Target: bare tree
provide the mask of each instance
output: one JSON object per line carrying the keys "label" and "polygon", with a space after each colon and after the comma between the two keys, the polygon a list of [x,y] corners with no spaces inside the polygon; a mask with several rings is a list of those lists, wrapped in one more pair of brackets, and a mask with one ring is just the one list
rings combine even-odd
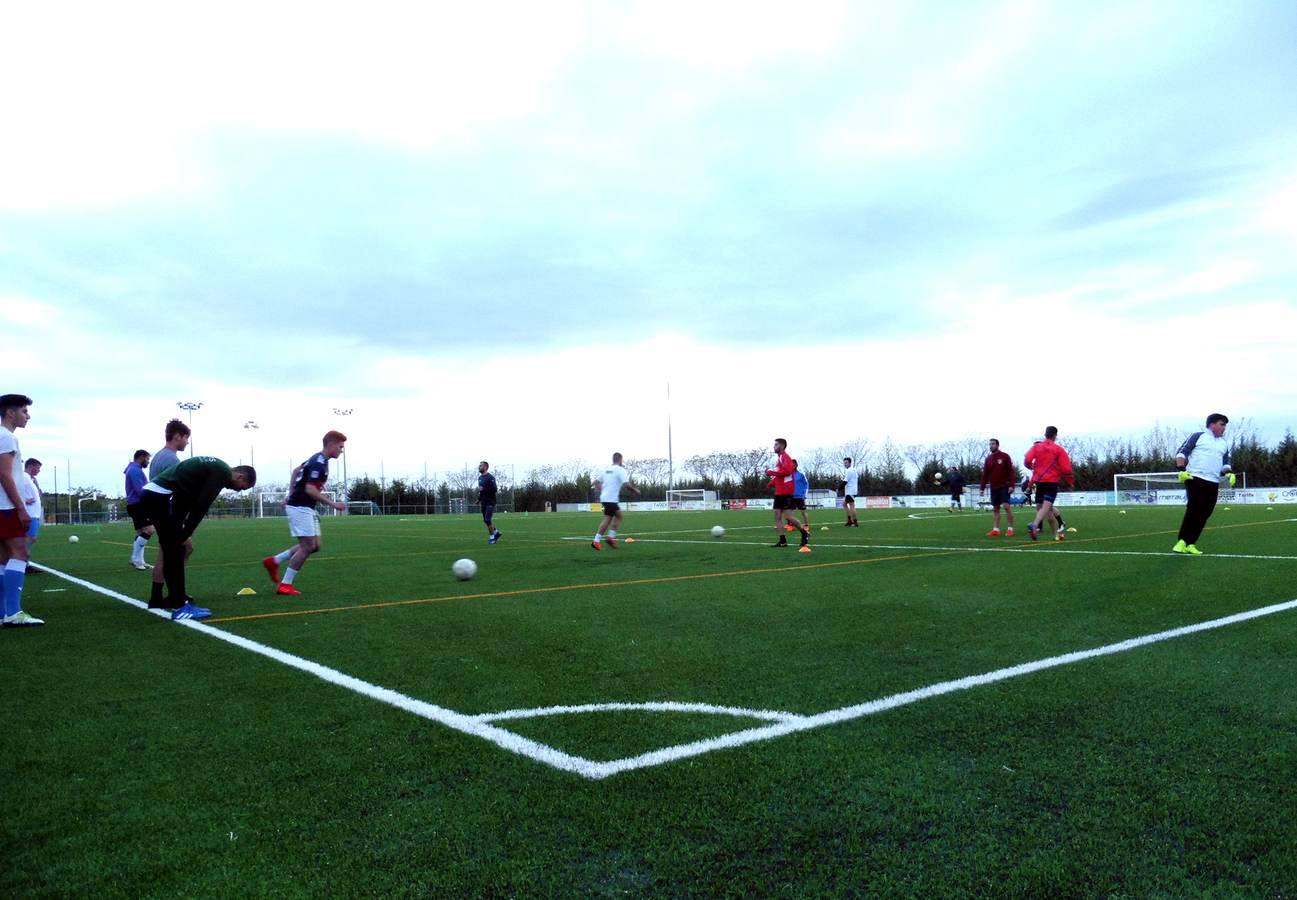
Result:
{"label": "bare tree", "polygon": [[869,463],[872,453],[870,441],[862,437],[858,437],[840,444],[838,450],[840,458],[850,457],[857,467],[866,467]]}
{"label": "bare tree", "polygon": [[640,483],[665,483],[668,473],[669,464],[667,458],[636,458],[634,459],[626,459],[623,464],[634,480]]}

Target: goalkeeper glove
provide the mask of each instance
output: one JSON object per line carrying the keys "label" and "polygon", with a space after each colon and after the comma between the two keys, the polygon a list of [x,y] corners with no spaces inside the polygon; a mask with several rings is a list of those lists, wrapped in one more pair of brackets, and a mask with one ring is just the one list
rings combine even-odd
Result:
{"label": "goalkeeper glove", "polygon": [[1236,485],[1236,477],[1234,473],[1231,472],[1226,475],[1229,487],[1232,488]]}
{"label": "goalkeeper glove", "polygon": [[1177,475],[1178,480],[1181,482],[1185,482],[1189,481],[1193,477],[1185,470],[1180,470]]}

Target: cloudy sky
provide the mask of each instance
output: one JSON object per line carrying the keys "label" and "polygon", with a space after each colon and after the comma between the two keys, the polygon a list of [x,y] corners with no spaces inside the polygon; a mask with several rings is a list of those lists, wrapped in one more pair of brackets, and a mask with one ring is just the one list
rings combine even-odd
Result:
{"label": "cloudy sky", "polygon": [[1297,418],[1297,5],[1279,2],[652,3],[430,4],[27,4],[7,12],[0,45],[5,137],[0,143],[0,385],[35,397],[23,450],[114,494],[133,449],[156,450],[178,401],[203,401],[193,420],[196,450],[258,465],[264,481],[280,481],[332,425],[350,433],[349,474],[421,475],[487,459],[519,468],[608,455],[665,456],[669,410],[676,456],[765,445],[778,433],[799,449],[851,441],[937,442],[996,433],[1016,455],[1049,422],[1068,435],[1145,434],[1154,424],[1187,429],[1218,408],[1277,439]]}

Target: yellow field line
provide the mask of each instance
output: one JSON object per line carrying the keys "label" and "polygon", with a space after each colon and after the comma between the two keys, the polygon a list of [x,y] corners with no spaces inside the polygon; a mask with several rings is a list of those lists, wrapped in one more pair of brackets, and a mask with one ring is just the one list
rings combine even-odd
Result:
{"label": "yellow field line", "polygon": [[304,610],[295,610],[207,619],[209,624],[351,611],[462,600],[507,597],[570,591],[647,585],[764,574],[869,564],[888,561],[956,554],[963,551],[926,552],[862,559],[720,572],[567,585],[447,596]]}

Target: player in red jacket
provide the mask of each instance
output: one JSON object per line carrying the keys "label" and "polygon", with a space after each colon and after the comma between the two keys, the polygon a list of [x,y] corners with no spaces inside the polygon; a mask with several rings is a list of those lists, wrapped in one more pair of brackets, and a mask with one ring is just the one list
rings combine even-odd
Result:
{"label": "player in red jacket", "polygon": [[801,547],[806,548],[809,543],[809,530],[801,527],[796,520],[794,497],[794,477],[795,466],[793,461],[786,451],[787,443],[784,438],[776,438],[773,449],[777,457],[776,468],[766,470],[771,477],[775,492],[774,503],[775,527],[778,537],[775,547],[788,546],[785,531],[785,523],[794,525],[801,533]]}
{"label": "player in red jacket", "polygon": [[1043,440],[1035,442],[1024,457],[1024,465],[1032,472],[1029,484],[1035,487],[1037,511],[1034,521],[1027,527],[1032,541],[1037,540],[1042,520],[1049,518],[1056,523],[1055,540],[1060,541],[1064,540],[1065,524],[1054,508],[1060,483],[1065,482],[1071,488],[1075,483],[1071,461],[1065,449],[1054,441],[1059,430],[1054,426],[1047,426]]}
{"label": "player in red jacket", "polygon": [[991,502],[993,509],[993,529],[987,533],[988,538],[1001,536],[1000,526],[1001,506],[1008,522],[1006,536],[1010,537],[1014,536],[1013,519],[1010,497],[1015,481],[1015,467],[1010,455],[1000,450],[999,439],[992,438],[989,442],[990,453],[985,459],[978,491],[984,492],[988,484],[991,489]]}

